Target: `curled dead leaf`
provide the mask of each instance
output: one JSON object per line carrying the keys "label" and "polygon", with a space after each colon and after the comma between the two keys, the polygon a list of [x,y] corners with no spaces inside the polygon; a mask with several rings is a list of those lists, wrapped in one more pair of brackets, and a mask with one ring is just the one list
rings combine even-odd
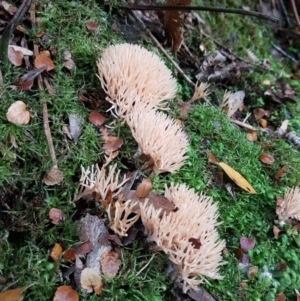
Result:
{"label": "curled dead leaf", "polygon": [[98,26],[98,22],[87,22],[86,25],[86,29],[87,27],[88,31],[93,32],[91,31],[95,31]]}
{"label": "curled dead leaf", "polygon": [[76,249],[72,248],[68,249],[64,252],[63,257],[64,260],[67,261],[72,261],[76,259]]}
{"label": "curled dead leaf", "polygon": [[279,179],[284,176],[285,172],[285,166],[284,166],[275,174],[274,178],[275,176],[275,179]]}
{"label": "curled dead leaf", "polygon": [[218,164],[218,162],[215,157],[211,152],[208,152],[207,155],[209,162],[214,164]]}
{"label": "curled dead leaf", "polygon": [[52,223],[56,225],[57,225],[61,222],[64,221],[65,217],[63,212],[59,209],[55,208],[51,208],[49,212],[49,218],[50,218]]}
{"label": "curled dead leaf", "polygon": [[271,165],[275,162],[275,160],[273,156],[273,155],[266,153],[263,154],[259,157],[260,161],[266,164]]}
{"label": "curled dead leaf", "polygon": [[0,300],[3,301],[21,301],[23,298],[22,293],[29,287],[19,287],[21,288],[12,289],[2,292],[0,292]]}
{"label": "curled dead leaf", "polygon": [[54,296],[53,301],[79,301],[79,298],[78,293],[70,286],[64,285],[59,287],[58,287],[56,291]]}
{"label": "curled dead leaf", "polygon": [[256,108],[253,110],[253,114],[256,120],[260,120],[264,115],[265,117],[265,110],[261,108]]}
{"label": "curled dead leaf", "polygon": [[10,106],[6,114],[6,117],[8,121],[12,123],[21,125],[26,124],[28,124],[30,120],[30,114],[26,109],[26,105],[24,102],[20,101],[16,101]]}
{"label": "curled dead leaf", "polygon": [[138,186],[136,190],[136,196],[139,197],[143,198],[147,196],[152,188],[153,186],[150,179],[148,177],[147,179],[143,179],[143,180]]}
{"label": "curled dead leaf", "polygon": [[40,68],[44,66],[47,66],[46,72],[47,70],[48,72],[53,69],[54,69],[55,66],[53,62],[50,58],[50,55],[48,51],[42,51],[35,57],[34,64],[35,68]]}
{"label": "curled dead leaf", "polygon": [[116,151],[122,146],[124,142],[123,139],[114,136],[110,136],[106,141],[103,146],[104,149],[106,154],[109,155]]}
{"label": "curled dead leaf", "polygon": [[22,52],[14,49],[13,47],[9,47],[8,50],[8,60],[15,66],[20,66],[22,65],[22,61],[24,56]]}
{"label": "curled dead leaf", "polygon": [[93,289],[96,294],[99,295],[101,294],[103,287],[103,282],[102,278],[94,269],[90,268],[84,268],[82,271],[80,278],[80,283],[82,288],[88,290]]}
{"label": "curled dead leaf", "polygon": [[282,292],[278,294],[275,296],[275,301],[285,301],[286,299],[286,297],[284,293]]}
{"label": "curled dead leaf", "polygon": [[248,132],[247,133],[247,140],[253,142],[257,141],[257,133],[254,131],[250,131]]}
{"label": "curled dead leaf", "polygon": [[262,118],[258,120],[260,121],[259,122],[263,128],[266,128],[267,126],[267,120]]}
{"label": "curled dead leaf", "polygon": [[61,255],[63,250],[62,249],[61,245],[57,243],[56,243],[51,251],[50,256],[54,261],[57,261],[58,259]]}
{"label": "curled dead leaf", "polygon": [[247,252],[252,249],[254,248],[255,244],[255,242],[250,238],[245,237],[241,237],[240,240],[240,247],[243,252]]}
{"label": "curled dead leaf", "polygon": [[89,114],[88,119],[91,123],[97,127],[100,127],[105,121],[105,117],[104,117],[99,113],[97,111],[93,111]]}

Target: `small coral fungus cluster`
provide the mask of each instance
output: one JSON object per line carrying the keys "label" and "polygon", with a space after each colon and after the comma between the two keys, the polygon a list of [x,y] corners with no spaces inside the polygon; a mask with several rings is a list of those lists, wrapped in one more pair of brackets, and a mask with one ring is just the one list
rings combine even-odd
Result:
{"label": "small coral fungus cluster", "polygon": [[[171,203],[173,209],[167,211],[154,205],[149,196],[144,198],[128,197],[129,193],[122,192],[122,186],[128,179],[119,180],[120,172],[116,170],[116,165],[106,170],[107,162],[101,168],[93,167],[87,170],[83,169],[80,181],[79,193],[75,197],[75,201],[81,198],[88,199],[93,199],[102,203],[106,208],[110,222],[109,226],[113,231],[121,236],[125,236],[129,228],[140,218],[143,222],[148,241],[155,243],[156,248],[166,253],[175,267],[176,276],[183,281],[183,290],[194,289],[208,277],[215,279],[222,279],[218,271],[219,267],[222,263],[221,253],[225,246],[225,240],[219,241],[216,228],[219,224],[217,210],[217,204],[212,202],[212,198],[197,193],[183,184],[177,185],[173,183],[165,187],[165,195],[162,199]],[[98,62],[99,76],[102,85],[118,117],[127,123],[138,144],[141,154],[147,155],[155,173],[174,172],[184,164],[188,141],[187,136],[179,125],[172,119],[156,110],[164,105],[163,101],[176,95],[176,84],[170,72],[159,58],[154,54],[138,46],[127,44],[123,44],[109,47],[105,50]],[[205,91],[208,85],[199,85],[197,94],[202,97],[208,95]]]}

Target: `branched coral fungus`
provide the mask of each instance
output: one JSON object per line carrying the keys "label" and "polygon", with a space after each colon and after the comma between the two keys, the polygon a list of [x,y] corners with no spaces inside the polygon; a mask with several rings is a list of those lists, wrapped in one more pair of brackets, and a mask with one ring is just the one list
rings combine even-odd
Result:
{"label": "branched coral fungus", "polygon": [[220,106],[221,109],[226,112],[227,115],[230,119],[234,114],[243,104],[243,100],[245,95],[244,91],[238,91],[234,93],[228,92],[226,91],[224,94],[222,102]]}
{"label": "branched coral fungus", "polygon": [[130,113],[136,103],[142,103],[144,107],[151,108],[156,106],[164,100],[169,99],[174,97],[176,93],[176,82],[172,75],[170,70],[166,67],[161,59],[153,53],[139,46],[125,43],[108,47],[102,54],[97,63],[99,74],[99,78],[103,88],[108,96],[108,100],[113,104],[116,112],[121,118]]}
{"label": "branched coral fungus", "polygon": [[118,195],[122,187],[129,179],[124,176],[120,182],[119,178],[120,170],[116,171],[117,165],[109,166],[108,172],[106,168],[108,162],[100,168],[98,165],[92,165],[91,169],[87,169],[85,170],[82,166],[82,173],[79,184],[79,191],[74,198],[74,202],[82,198],[89,200],[91,199],[95,199],[95,201],[100,202],[105,199],[109,191],[112,192],[113,197]]}
{"label": "branched coral fungus", "polygon": [[[222,279],[218,272],[218,268],[222,263],[222,258],[221,253],[225,246],[225,240],[218,241],[218,234],[215,227],[221,223],[217,222],[218,215],[216,211],[218,206],[212,203],[211,198],[203,195],[197,195],[193,189],[189,189],[184,185],[177,185],[171,184],[170,188],[165,187],[165,197],[172,201],[178,209],[160,217],[161,210],[155,210],[152,205],[148,206],[147,202],[140,205],[141,213],[141,217],[148,236],[148,240],[155,242],[158,248],[166,253],[175,265],[178,276],[184,283],[184,292],[191,288],[195,289],[197,285],[201,283],[208,277],[215,279]],[[197,275],[201,279],[196,279]]]}
{"label": "branched coral fungus", "polygon": [[285,193],[283,200],[280,200],[277,204],[276,212],[278,216],[279,221],[283,224],[287,220],[290,218],[292,219],[296,219],[300,221],[300,187],[299,186],[292,188],[288,188]]}
{"label": "branched coral fungus", "polygon": [[153,161],[154,165],[153,169],[155,173],[174,172],[182,166],[186,158],[185,154],[187,151],[188,143],[188,139],[186,134],[181,127],[172,119],[163,113],[157,112],[153,109],[149,110],[143,110],[138,105],[131,114],[127,116],[126,120],[131,130],[133,136],[137,142],[141,152],[142,153],[150,156]]}

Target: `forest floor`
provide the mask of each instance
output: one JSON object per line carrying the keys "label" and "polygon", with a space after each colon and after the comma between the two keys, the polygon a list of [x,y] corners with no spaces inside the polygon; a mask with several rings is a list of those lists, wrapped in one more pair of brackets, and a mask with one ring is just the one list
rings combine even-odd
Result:
{"label": "forest floor", "polygon": [[[10,44],[32,52],[23,54],[9,46],[8,57],[3,57],[4,29],[22,3],[17,1],[16,7],[0,2],[0,30],[2,35],[0,75],[0,133],[0,291],[5,301],[20,300],[22,290],[25,300],[35,301],[50,300],[148,300],[218,300],[222,301],[245,300],[300,300],[300,260],[300,235],[296,212],[290,224],[278,224],[278,204],[284,197],[287,190],[300,185],[300,98],[299,63],[300,53],[299,30],[293,20],[292,8],[286,7],[288,16],[283,13],[278,1],[278,8],[271,8],[271,1],[258,3],[249,0],[192,1],[192,5],[206,5],[257,11],[280,19],[279,25],[267,20],[236,14],[209,12],[182,12],[184,35],[184,43],[175,54],[165,37],[165,30],[161,15],[154,11],[131,11],[118,8],[122,1],[105,1],[104,5],[94,0],[50,1],[41,0],[30,7],[13,33]],[[82,169],[98,163],[101,168],[109,151],[106,142],[111,139],[119,142],[112,147],[115,157],[112,162],[121,170],[121,175],[132,176],[131,189],[135,189],[146,178],[151,180],[153,193],[163,194],[165,186],[172,182],[186,185],[213,198],[213,202],[218,204],[219,219],[218,234],[227,243],[222,255],[226,264],[219,267],[223,280],[208,279],[201,287],[206,295],[183,294],[179,283],[170,277],[170,265],[165,254],[155,251],[146,241],[138,221],[134,235],[121,240],[110,230],[110,266],[112,277],[103,276],[104,287],[88,293],[80,286],[80,262],[74,258],[80,253],[83,265],[89,252],[79,229],[80,221],[88,214],[103,218],[108,227],[106,209],[93,201],[74,201],[74,195],[78,192]],[[165,112],[180,124],[189,137],[188,159],[176,173],[153,174],[142,169],[143,161],[136,159],[137,145],[128,126],[111,114],[110,107],[97,75],[96,61],[108,46],[127,42],[140,45],[159,56],[171,71],[177,82],[177,96],[168,102],[169,110]],[[210,162],[212,153],[218,162],[224,162],[244,177],[257,193],[251,194],[234,183],[221,167]],[[225,91],[244,94],[243,104],[231,116],[220,108]],[[210,83],[208,97],[191,102],[197,80]],[[105,136],[103,128],[95,125],[100,120],[91,118],[91,111],[100,112],[109,135]],[[144,23],[169,56],[164,55],[139,22]],[[67,292],[69,299],[62,299],[61,294]],[[180,73],[170,58],[181,68]],[[14,118],[23,120],[21,125]]]}

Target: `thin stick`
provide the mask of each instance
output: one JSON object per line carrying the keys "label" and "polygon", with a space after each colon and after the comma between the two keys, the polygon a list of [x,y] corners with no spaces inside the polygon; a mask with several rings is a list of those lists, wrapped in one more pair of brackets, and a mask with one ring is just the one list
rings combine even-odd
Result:
{"label": "thin stick", "polygon": [[293,13],[298,27],[300,30],[300,19],[298,14],[296,5],[294,0],[291,0],[292,7]]}
{"label": "thin stick", "polygon": [[258,128],[257,128],[243,122],[236,120],[230,119],[230,123],[231,122],[247,129],[254,131],[258,131],[260,129]]}
{"label": "thin stick", "polygon": [[152,255],[150,259],[147,263],[136,275],[137,276],[144,270],[148,267],[146,266],[150,266],[149,265],[154,258],[156,254],[155,253],[153,254]]}
{"label": "thin stick", "polygon": [[195,6],[183,5],[171,5],[173,6],[167,5],[133,5],[127,4],[129,5],[122,5],[117,7],[120,9],[124,9],[133,11],[134,10],[138,10],[142,11],[149,10],[191,10],[204,11],[226,13],[237,14],[254,17],[271,21],[272,22],[278,23],[279,21],[278,19],[273,17],[269,16],[259,13],[256,12],[239,9],[232,9],[216,7]]}
{"label": "thin stick", "polygon": [[296,62],[299,62],[293,57],[283,50],[283,49],[276,45],[272,43],[272,47],[274,48],[283,55],[285,56],[294,62],[298,63]]}
{"label": "thin stick", "polygon": [[171,62],[175,68],[184,78],[190,86],[194,88],[195,86],[195,85],[191,80],[184,72],[180,67],[165,50],[161,45],[159,42],[151,32],[146,26],[135,11],[131,11],[131,13],[135,19],[139,22],[142,27],[148,34],[152,40],[159,49]]}
{"label": "thin stick", "polygon": [[284,3],[283,4],[283,0],[279,0],[280,5],[283,12],[285,16],[287,23],[290,28],[291,25],[291,21],[288,15],[287,10]]}
{"label": "thin stick", "polygon": [[[57,160],[54,148],[53,141],[50,129],[49,118],[47,106],[47,102],[44,100],[42,101],[43,105],[43,121],[44,129],[48,146],[49,148],[52,161],[54,167],[57,167]],[[35,5],[34,0],[31,5],[30,12],[32,27],[34,27],[38,25],[36,20],[35,13]],[[38,85],[39,91],[44,91],[42,75],[40,73],[38,76]],[[39,46],[36,44],[34,44],[34,55],[37,56],[39,52]]]}

